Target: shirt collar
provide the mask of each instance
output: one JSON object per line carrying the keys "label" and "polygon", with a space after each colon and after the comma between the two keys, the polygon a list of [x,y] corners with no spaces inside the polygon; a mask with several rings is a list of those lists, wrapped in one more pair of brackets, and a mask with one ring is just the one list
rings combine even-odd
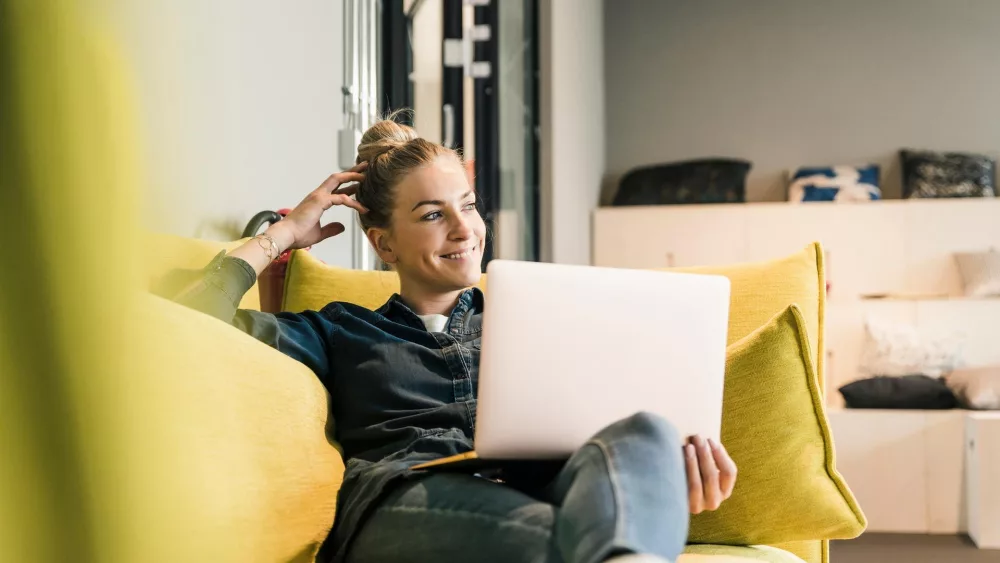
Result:
{"label": "shirt collar", "polygon": [[[402,299],[398,293],[394,293],[383,306],[379,308],[376,312],[391,320],[409,325],[415,328],[424,328],[424,324],[416,314]],[[449,316],[448,327],[457,321],[461,323],[465,319],[466,313],[482,313],[484,309],[484,293],[477,287],[472,287],[464,291],[460,296],[458,302]]]}

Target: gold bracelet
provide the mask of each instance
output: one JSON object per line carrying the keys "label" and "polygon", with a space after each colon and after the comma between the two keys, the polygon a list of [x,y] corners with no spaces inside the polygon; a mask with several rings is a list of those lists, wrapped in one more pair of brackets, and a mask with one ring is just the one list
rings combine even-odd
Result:
{"label": "gold bracelet", "polygon": [[[280,254],[278,246],[273,238],[265,232],[254,237],[265,252],[269,260],[272,261],[277,258]],[[266,239],[267,244],[264,243]]]}

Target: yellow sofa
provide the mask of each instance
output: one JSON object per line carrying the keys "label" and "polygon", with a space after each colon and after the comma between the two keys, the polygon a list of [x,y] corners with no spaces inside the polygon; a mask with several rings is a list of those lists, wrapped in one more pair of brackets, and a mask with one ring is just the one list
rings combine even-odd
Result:
{"label": "yellow sofa", "polygon": [[[135,187],[143,182],[136,156],[141,150],[129,118],[136,116],[125,56],[74,2],[20,2],[5,13],[0,42],[16,63],[1,67],[11,89],[0,110],[7,119],[0,133],[7,148],[0,198],[11,220],[0,223],[2,239],[17,246],[17,257],[0,277],[0,441],[7,455],[0,469],[0,553],[4,561],[159,562],[309,563],[333,520],[343,461],[334,441],[327,394],[308,369],[218,321],[148,294],[134,297],[132,262],[150,257],[160,272],[176,267],[201,268],[206,262],[203,252],[224,246],[183,240],[189,250],[163,251],[134,241]],[[734,284],[734,330],[746,334],[790,302],[799,302],[810,328],[821,376],[822,272],[818,253],[804,264],[816,286],[809,291],[808,275],[788,277],[767,266],[757,267],[770,284]],[[820,538],[779,547],[692,546],[682,563],[760,561],[826,561],[826,543]],[[252,308],[253,294],[243,304]]]}
{"label": "yellow sofa", "polygon": [[[177,374],[163,392],[185,406],[186,425],[199,430],[188,433],[181,457],[191,463],[180,463],[174,470],[189,473],[195,497],[211,499],[211,512],[196,506],[191,515],[192,529],[212,529],[215,536],[253,539],[242,548],[253,561],[286,562],[310,562],[334,518],[336,494],[343,472],[343,463],[333,439],[333,422],[327,414],[327,394],[304,367],[218,321],[154,297],[148,305],[151,322],[161,327],[160,354],[154,354],[157,369]],[[730,342],[743,338],[793,302],[801,309],[818,373],[822,374],[822,319],[824,304],[822,253],[817,245],[793,256],[772,262],[702,270],[729,276],[733,283]],[[284,302],[286,309],[315,308],[332,299],[360,302],[385,300],[395,289],[394,280],[387,278],[375,285],[358,286],[358,276],[346,273],[339,284],[310,279],[309,268],[326,268],[306,253],[296,252],[289,266]],[[716,563],[753,561],[826,563],[829,557],[827,537],[773,546],[737,546],[691,545],[681,563]],[[205,264],[204,257],[233,244],[199,243],[183,239],[159,238],[158,248],[185,246],[186,252],[159,251],[159,256],[170,256],[171,267],[199,268]],[[166,271],[163,262],[154,266],[154,272]],[[249,295],[243,305],[254,302]]]}

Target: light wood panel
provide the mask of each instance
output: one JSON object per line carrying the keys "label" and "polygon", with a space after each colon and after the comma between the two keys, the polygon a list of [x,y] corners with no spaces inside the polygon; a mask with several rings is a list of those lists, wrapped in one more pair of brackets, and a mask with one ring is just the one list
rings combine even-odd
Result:
{"label": "light wood panel", "polygon": [[594,265],[631,268],[660,268],[672,266],[715,265],[744,261],[748,255],[745,236],[747,215],[743,205],[720,205],[716,206],[693,206],[682,210],[672,209],[661,214],[662,208],[605,208],[594,215]]}
{"label": "light wood panel", "polygon": [[916,202],[906,206],[907,218],[907,244],[906,248],[907,282],[900,289],[917,292],[941,292],[949,294],[960,294],[962,290],[960,278],[952,256],[953,252],[981,251],[993,247],[1000,248],[1000,201],[976,199],[957,199]]}
{"label": "light wood panel", "polygon": [[925,438],[924,465],[926,477],[925,485],[928,519],[926,531],[930,533],[955,534],[967,531],[964,464],[965,411],[954,411],[950,412],[924,412],[926,422],[924,434]]}
{"label": "light wood panel", "polygon": [[967,529],[965,517],[965,481],[963,451],[966,411],[834,410],[827,413],[835,441],[838,470],[842,473],[869,520],[868,532],[905,533],[962,533]]}
{"label": "light wood panel", "polygon": [[961,294],[961,286],[952,253],[1000,247],[1000,199],[967,200],[902,200],[855,204],[799,204],[779,203],[722,205],[660,206],[598,209],[594,216],[594,265],[647,268],[667,266],[667,255],[673,253],[677,266],[686,266],[770,259],[794,252],[809,242],[820,240],[829,252],[832,296],[845,300],[869,293],[906,292]]}
{"label": "light wood panel", "polygon": [[969,509],[968,529],[969,535],[980,549],[1000,549],[1000,482],[997,478],[997,469],[1000,465],[1000,413],[975,413],[966,418],[967,450],[966,466],[967,494]]}
{"label": "light wood panel", "polygon": [[868,519],[870,532],[910,532],[927,529],[928,509],[925,469],[922,462],[925,449],[924,429],[926,422],[925,416],[918,412],[895,413],[887,417],[884,411],[835,411],[828,414],[836,445],[837,467],[846,480]]}

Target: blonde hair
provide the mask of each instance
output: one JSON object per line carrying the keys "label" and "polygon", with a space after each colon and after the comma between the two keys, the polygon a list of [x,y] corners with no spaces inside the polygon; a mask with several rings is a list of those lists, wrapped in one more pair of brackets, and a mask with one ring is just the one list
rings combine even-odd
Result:
{"label": "blonde hair", "polygon": [[456,151],[419,137],[414,129],[395,120],[402,112],[396,111],[371,126],[363,135],[358,148],[357,163],[368,162],[368,167],[364,172],[366,179],[358,185],[356,198],[369,212],[358,216],[364,230],[374,227],[388,228],[395,200],[395,188],[404,177],[415,169],[430,163],[439,156],[450,155],[459,158]]}

